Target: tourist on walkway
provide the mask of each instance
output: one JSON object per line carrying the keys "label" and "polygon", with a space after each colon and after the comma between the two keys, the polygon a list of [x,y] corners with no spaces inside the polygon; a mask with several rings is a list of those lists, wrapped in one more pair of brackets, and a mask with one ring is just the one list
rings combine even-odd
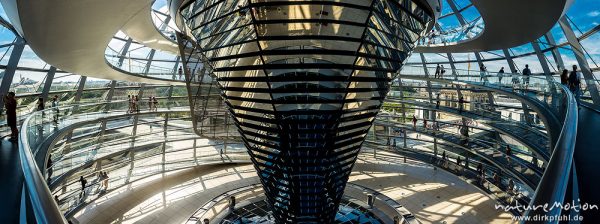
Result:
{"label": "tourist on walkway", "polygon": [[108,187],[108,178],[109,178],[107,174],[107,172],[99,172],[99,181],[101,182],[101,186],[103,191],[106,191]]}
{"label": "tourist on walkway", "polygon": [[498,77],[499,83],[497,84],[501,85],[502,84],[502,80],[505,72],[504,69],[504,67],[500,67],[502,68],[498,71]]}
{"label": "tourist on walkway", "polygon": [[427,120],[425,119],[423,119],[423,127],[426,129],[428,129],[427,124]]}
{"label": "tourist on walkway", "polygon": [[131,95],[128,95],[128,109],[127,113],[133,113],[133,100]]}
{"label": "tourist on walkway", "polygon": [[480,68],[480,82],[483,82],[484,84],[484,86],[487,80],[486,75],[487,77],[487,69],[485,65],[481,65]]}
{"label": "tourist on walkway", "polygon": [[47,177],[48,183],[50,183],[53,172],[53,166],[52,157],[53,156],[49,155],[46,165],[47,173]]}
{"label": "tourist on walkway", "polygon": [[44,100],[44,99],[40,97],[39,99],[38,97],[38,100],[36,108],[37,111],[43,111],[45,109]]}
{"label": "tourist on walkway", "polygon": [[512,76],[512,86],[514,92],[514,88],[517,88],[519,86],[520,82],[518,75],[513,72],[511,76]]}
{"label": "tourist on walkway", "polygon": [[153,105],[154,101],[153,101],[151,96],[149,96],[148,99],[148,111],[153,111],[154,106]]}
{"label": "tourist on walkway", "polygon": [[139,112],[140,111],[139,104],[139,98],[137,94],[136,96],[135,94],[133,103],[135,112]]}
{"label": "tourist on walkway", "polygon": [[561,74],[560,79],[561,80],[561,84],[568,88],[569,88],[569,71],[566,69],[564,69]]}
{"label": "tourist on walkway", "polygon": [[440,76],[441,72],[441,68],[439,64],[437,64],[434,76],[434,78],[438,78]]}
{"label": "tourist on walkway", "polygon": [[8,92],[8,94],[4,96],[4,105],[6,109],[6,115],[7,125],[10,127],[11,131],[11,140],[16,140],[18,137],[17,119],[16,114],[17,102],[15,98],[15,93],[13,92]]}
{"label": "tourist on walkway", "polygon": [[81,190],[83,194],[85,192],[85,188],[87,183],[87,180],[82,176],[80,176],[79,181],[81,185]]}
{"label": "tourist on walkway", "polygon": [[417,130],[416,129],[417,118],[416,118],[414,114],[412,120],[413,126],[413,130]]}
{"label": "tourist on walkway", "polygon": [[511,163],[512,150],[510,146],[508,144],[506,147],[506,157],[509,164]]}
{"label": "tourist on walkway", "polygon": [[577,66],[575,65],[573,65],[573,70],[570,72],[569,77],[569,85],[571,90],[577,101],[578,102],[579,102],[581,95],[581,77],[580,77],[578,72],[577,71]]}
{"label": "tourist on walkway", "polygon": [[182,80],[183,72],[182,66],[179,66],[178,71],[179,79],[177,80]]}
{"label": "tourist on walkway", "polygon": [[53,109],[54,113],[54,118],[53,120],[56,126],[58,123],[60,110],[59,109],[58,95],[54,95],[53,99],[52,100],[52,105],[51,105]]}
{"label": "tourist on walkway", "polygon": [[525,67],[525,69],[523,69],[523,83],[525,86],[525,90],[527,90],[529,83],[529,79],[532,74],[530,69],[529,68],[528,64],[526,64]]}
{"label": "tourist on walkway", "polygon": [[[482,187],[484,185],[485,181],[485,169],[483,168],[482,167],[481,172],[479,172],[479,183]],[[489,188],[489,185],[488,186]]]}
{"label": "tourist on walkway", "polygon": [[439,78],[442,79],[443,78],[446,71],[443,65],[441,65],[440,67],[441,71],[440,69],[440,74]]}
{"label": "tourist on walkway", "polygon": [[446,157],[445,149],[442,153],[441,158],[442,156],[441,160],[444,161],[445,161]]}
{"label": "tourist on walkway", "polygon": [[157,101],[156,97],[153,96],[152,99],[153,103],[153,107],[154,111],[157,111],[158,99]]}
{"label": "tourist on walkway", "polygon": [[440,103],[440,93],[437,93],[436,96],[436,109],[439,109]]}

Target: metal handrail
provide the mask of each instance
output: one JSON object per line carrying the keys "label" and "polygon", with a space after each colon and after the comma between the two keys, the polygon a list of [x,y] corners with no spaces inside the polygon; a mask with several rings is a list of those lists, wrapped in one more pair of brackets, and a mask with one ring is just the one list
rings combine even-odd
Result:
{"label": "metal handrail", "polygon": [[[563,123],[551,156],[544,173],[536,189],[529,206],[530,209],[526,211],[525,216],[532,217],[537,215],[552,216],[556,217],[561,214],[562,206],[552,206],[556,203],[563,203],[566,195],[574,160],[574,152],[577,134],[578,116],[578,105],[575,98],[569,89],[565,86],[557,82],[554,78],[531,76],[527,78],[538,79],[543,82],[550,83],[559,88],[563,92],[565,111]],[[524,76],[522,74],[514,73],[502,73],[504,77]],[[542,221],[544,223],[558,223],[558,219]],[[481,71],[464,70],[454,69],[452,70],[461,71],[472,72],[476,74]],[[485,77],[489,77],[493,74],[499,74],[494,72],[485,72]],[[522,221],[522,223],[539,223],[539,221]],[[459,74],[450,74],[446,77],[455,77]],[[546,211],[542,208],[545,204],[550,210]],[[424,68],[419,66],[413,66],[416,68]],[[426,67],[426,69],[435,69],[430,67]],[[537,206],[537,209],[532,208]]]}
{"label": "metal handrail", "polygon": [[[552,155],[540,182],[531,201],[530,206],[548,205],[549,210],[547,212],[540,208],[533,210],[528,210],[525,215],[531,217],[538,215],[553,216],[555,217],[561,214],[561,207],[552,205],[557,202],[561,203],[564,201],[569,183],[571,170],[574,161],[573,158],[577,133],[578,115],[578,105],[572,93],[564,86],[562,86],[562,91],[566,92],[567,106],[564,123],[560,134]],[[558,220],[551,221],[547,220],[542,223],[558,223]],[[526,221],[525,223],[535,223],[532,221]],[[541,222],[535,221],[536,224]]]}
{"label": "metal handrail", "polygon": [[[21,162],[21,166],[27,191],[34,213],[37,223],[44,224],[66,224],[67,221],[60,211],[60,210],[42,174],[39,167],[37,165],[27,140],[28,126],[23,124],[20,134],[19,132],[19,154]],[[33,116],[29,116],[23,123],[27,124]]]}
{"label": "metal handrail", "polygon": [[[19,153],[25,184],[37,223],[46,224],[64,224],[68,223],[64,216],[62,214],[53,196],[39,167],[36,162],[35,157],[28,142],[29,124],[30,120],[38,113],[51,112],[57,109],[52,107],[44,110],[31,113],[24,121],[19,134]],[[58,106],[59,109],[78,107],[102,105],[106,104],[127,102],[124,100],[121,101],[105,102],[86,104],[74,104],[66,106]]]}

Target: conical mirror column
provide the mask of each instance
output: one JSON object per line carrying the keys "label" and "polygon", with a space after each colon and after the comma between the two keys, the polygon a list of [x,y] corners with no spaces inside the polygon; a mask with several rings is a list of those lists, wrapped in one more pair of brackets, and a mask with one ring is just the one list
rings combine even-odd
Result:
{"label": "conical mirror column", "polygon": [[[194,50],[182,50],[184,58],[203,58],[218,83],[222,95],[246,146],[263,185],[273,216],[277,223],[333,223],[350,172],[366,135],[389,89],[389,83],[413,49],[417,41],[426,31],[433,19],[431,8],[422,0],[404,1],[381,0],[365,1],[344,0],[338,1],[213,1],[197,0],[187,4],[180,12],[194,40]],[[189,69],[202,63],[189,63],[185,64]]]}

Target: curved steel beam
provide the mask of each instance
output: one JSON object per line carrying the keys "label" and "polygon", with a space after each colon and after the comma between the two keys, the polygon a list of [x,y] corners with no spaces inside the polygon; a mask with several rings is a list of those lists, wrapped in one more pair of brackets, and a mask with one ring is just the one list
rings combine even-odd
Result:
{"label": "curved steel beam", "polygon": [[526,1],[518,0],[473,0],[472,2],[479,12],[484,20],[485,26],[484,30],[476,37],[455,44],[444,46],[420,46],[415,49],[415,53],[449,53],[470,52],[489,51],[512,47],[524,44],[536,39],[548,32],[566,12],[574,0],[530,0]]}
{"label": "curved steel beam", "polygon": [[157,28],[152,18],[152,4],[149,4],[143,9],[137,12],[121,29],[126,35],[130,37],[137,42],[146,46],[150,48],[159,50],[171,53],[177,55],[179,54],[179,49],[177,44],[172,40],[166,38]]}
{"label": "curved steel beam", "polygon": [[105,51],[113,36],[129,21],[152,4],[153,0],[107,0],[79,1],[57,0],[36,1],[20,0],[2,0],[3,6],[14,6],[8,15],[15,28],[21,33],[33,51],[42,59],[49,64],[68,72],[104,79],[162,84],[183,85],[183,82],[129,74],[117,71],[110,67],[105,58]]}

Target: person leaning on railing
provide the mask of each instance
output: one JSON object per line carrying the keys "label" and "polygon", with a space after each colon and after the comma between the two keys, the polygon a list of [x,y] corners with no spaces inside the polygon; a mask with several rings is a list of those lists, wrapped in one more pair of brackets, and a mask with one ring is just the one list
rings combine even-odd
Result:
{"label": "person leaning on railing", "polygon": [[4,96],[4,102],[6,110],[6,115],[7,125],[10,127],[11,131],[11,136],[10,140],[15,141],[18,137],[17,118],[16,116],[17,102],[15,98],[15,93],[13,92],[9,92],[8,94]]}

